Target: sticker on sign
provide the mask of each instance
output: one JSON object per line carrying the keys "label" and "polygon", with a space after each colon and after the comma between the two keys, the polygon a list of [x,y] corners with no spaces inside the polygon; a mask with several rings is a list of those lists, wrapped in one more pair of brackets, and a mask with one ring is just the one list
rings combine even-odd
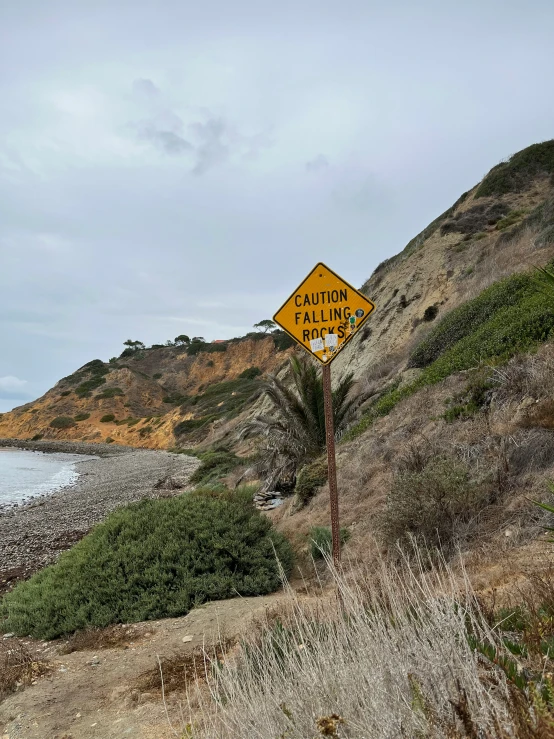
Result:
{"label": "sticker on sign", "polygon": [[[274,316],[274,321],[289,335],[322,363],[327,364],[336,357],[345,344],[358,332],[375,307],[374,303],[322,263],[318,263]],[[333,350],[325,353],[326,347]]]}

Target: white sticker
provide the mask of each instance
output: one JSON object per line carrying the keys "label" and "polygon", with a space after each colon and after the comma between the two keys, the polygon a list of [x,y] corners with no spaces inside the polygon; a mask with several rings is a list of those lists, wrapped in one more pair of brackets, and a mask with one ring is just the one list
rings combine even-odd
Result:
{"label": "white sticker", "polygon": [[310,345],[312,353],[313,352],[322,351],[324,348],[323,340],[321,338],[318,338],[310,340]]}
{"label": "white sticker", "polygon": [[336,347],[338,342],[338,338],[337,335],[333,334],[327,334],[325,337],[325,345],[328,347]]}

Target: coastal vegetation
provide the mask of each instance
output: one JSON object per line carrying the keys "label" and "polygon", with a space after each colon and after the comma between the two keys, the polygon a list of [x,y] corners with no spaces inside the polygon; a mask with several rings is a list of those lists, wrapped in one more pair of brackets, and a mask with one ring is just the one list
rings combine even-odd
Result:
{"label": "coastal vegetation", "polygon": [[103,626],[183,615],[206,600],[265,594],[275,590],[280,586],[279,562],[287,573],[292,566],[292,552],[287,540],[238,493],[232,496],[217,496],[208,490],[206,494],[184,495],[167,499],[147,500],[116,510],[53,565],[40,571],[29,580],[20,584],[0,602],[0,625],[4,632],[50,639],[90,626]]}

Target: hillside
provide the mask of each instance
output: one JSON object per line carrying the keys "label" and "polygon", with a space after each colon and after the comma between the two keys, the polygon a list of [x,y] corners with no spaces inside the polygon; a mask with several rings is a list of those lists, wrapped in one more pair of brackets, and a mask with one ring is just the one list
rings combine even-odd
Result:
{"label": "hillside", "polygon": [[[377,306],[366,327],[339,356],[333,366],[335,377],[353,371],[363,389],[378,392],[387,383],[415,378],[421,370],[407,365],[410,352],[446,313],[482,292],[484,288],[505,276],[547,263],[554,256],[554,140],[532,146],[494,167],[484,179],[415,237],[400,253],[380,264],[362,288]],[[197,344],[194,349],[178,346],[129,349],[107,363],[95,359],[61,381],[41,398],[0,416],[0,437],[96,441],[113,440],[120,444],[153,448],[191,447],[201,443],[204,448],[222,440],[234,444],[234,431],[244,418],[259,412],[261,377],[282,367],[291,350],[280,333],[272,336],[258,334],[220,344]]]}
{"label": "hillside", "polygon": [[[227,343],[203,344],[199,347],[173,346],[157,346],[146,349],[126,349],[120,357],[109,361],[93,360],[61,380],[41,398],[0,416],[0,437],[30,439],[37,436],[46,440],[76,440],[98,443],[110,439],[119,444],[158,449],[170,448],[186,437],[192,444],[207,436],[215,423],[234,420],[260,391],[260,377],[279,368],[291,351],[282,337],[257,334]],[[180,433],[175,434],[175,427],[180,423]]]}
{"label": "hillside", "polygon": [[[401,253],[381,263],[361,288],[378,306],[364,330],[350,344],[333,365],[336,376],[352,370],[364,388],[378,390],[379,383],[407,371],[404,377],[412,377],[418,372],[406,367],[409,353],[430,327],[449,311],[478,294],[494,281],[535,264],[545,264],[554,255],[554,141],[533,145],[493,168],[486,177],[407,244]],[[122,356],[107,363],[94,360],[59,382],[41,398],[0,416],[0,437],[66,439],[96,442],[112,439],[117,443],[158,449],[214,443],[228,437],[245,416],[258,412],[261,376],[282,366],[290,351],[278,336],[251,335],[223,344],[199,344],[194,352],[181,346],[156,346],[150,349],[126,350]]]}

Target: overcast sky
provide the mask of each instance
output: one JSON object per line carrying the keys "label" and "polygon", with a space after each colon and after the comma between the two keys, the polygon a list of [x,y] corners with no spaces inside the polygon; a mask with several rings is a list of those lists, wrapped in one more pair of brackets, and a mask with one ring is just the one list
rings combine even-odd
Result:
{"label": "overcast sky", "polygon": [[554,4],[551,0],[423,0],[263,1],[109,0],[0,0],[0,412],[36,397],[88,360],[119,355],[127,338],[158,344],[181,333],[219,339],[245,334],[255,322],[270,316],[319,259],[359,287],[380,261],[394,253],[504,157],[532,143],[554,137],[553,48]]}

